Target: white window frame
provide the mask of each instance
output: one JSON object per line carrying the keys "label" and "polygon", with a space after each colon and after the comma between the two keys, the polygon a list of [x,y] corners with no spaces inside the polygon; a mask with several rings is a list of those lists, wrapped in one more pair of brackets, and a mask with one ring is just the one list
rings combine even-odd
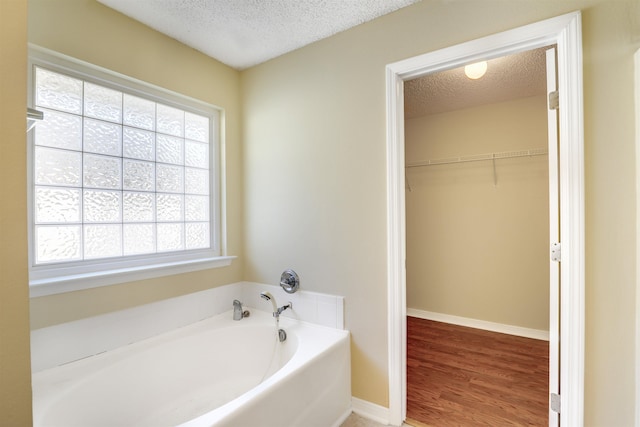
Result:
{"label": "white window frame", "polygon": [[212,268],[228,266],[235,257],[226,255],[225,241],[224,190],[224,168],[222,120],[224,111],[216,106],[150,84],[34,45],[29,45],[28,106],[34,108],[34,70],[37,66],[157,102],[211,118],[210,129],[211,140],[210,151],[211,158],[210,169],[210,212],[211,248],[164,253],[36,265],[34,236],[35,232],[33,192],[34,135],[32,131],[27,134],[28,150],[28,180],[29,268],[30,297],[36,297],[176,274]]}

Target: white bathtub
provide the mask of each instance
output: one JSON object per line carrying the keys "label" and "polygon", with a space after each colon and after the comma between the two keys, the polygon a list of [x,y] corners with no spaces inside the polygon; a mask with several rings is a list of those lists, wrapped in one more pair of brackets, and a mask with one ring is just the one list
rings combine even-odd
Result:
{"label": "white bathtub", "polygon": [[51,427],[184,426],[292,427],[305,426],[338,426],[351,411],[349,336],[347,331],[318,326],[285,318],[280,318],[280,327],[286,330],[288,337],[284,343],[277,342],[274,318],[268,313],[251,309],[251,316],[240,321],[232,321],[231,311],[161,335],[107,352],[33,374],[33,399],[34,425]]}

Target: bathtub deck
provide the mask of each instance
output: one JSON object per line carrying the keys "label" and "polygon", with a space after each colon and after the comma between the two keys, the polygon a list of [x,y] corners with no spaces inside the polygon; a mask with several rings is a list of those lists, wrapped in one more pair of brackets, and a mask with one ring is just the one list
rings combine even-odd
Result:
{"label": "bathtub deck", "polygon": [[415,425],[458,426],[463,425],[533,425],[542,426],[548,424],[548,342],[408,317],[407,394],[407,423],[412,424],[411,420],[419,421]]}

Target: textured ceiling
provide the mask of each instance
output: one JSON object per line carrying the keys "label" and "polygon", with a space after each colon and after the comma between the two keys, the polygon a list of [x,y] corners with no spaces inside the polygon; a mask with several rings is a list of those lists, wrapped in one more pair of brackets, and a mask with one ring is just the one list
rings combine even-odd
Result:
{"label": "textured ceiling", "polygon": [[245,69],[396,10],[421,0],[98,0],[99,2],[151,27],[236,69]]}
{"label": "textured ceiling", "polygon": [[548,48],[538,49],[489,60],[486,74],[478,80],[471,80],[465,76],[463,67],[432,74],[405,82],[405,117],[410,118],[439,113],[537,95],[546,94],[546,63],[545,52]]}
{"label": "textured ceiling", "polygon": [[[96,0],[238,70],[245,69],[422,0]],[[411,118],[542,94],[546,92],[545,61],[544,48],[489,60],[486,76],[476,80],[467,79],[462,67],[433,74],[405,82],[405,118]]]}

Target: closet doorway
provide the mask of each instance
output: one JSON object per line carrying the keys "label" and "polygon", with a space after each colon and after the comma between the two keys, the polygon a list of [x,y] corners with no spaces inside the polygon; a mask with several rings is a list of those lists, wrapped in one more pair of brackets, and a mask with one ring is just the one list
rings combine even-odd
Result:
{"label": "closet doorway", "polygon": [[[558,383],[563,385],[560,396],[550,396],[550,406],[562,407],[562,416],[557,416],[560,426],[582,425],[584,417],[584,295],[585,291],[584,216],[584,160],[581,17],[580,12],[574,12],[390,64],[386,66],[387,109],[387,168],[388,292],[389,424],[399,426],[406,418],[406,347],[407,341],[406,312],[406,271],[404,117],[404,83],[417,77],[450,69],[481,60],[494,58],[546,46],[557,44],[558,111],[558,127],[552,131],[558,135],[558,197],[559,231],[561,248],[557,247],[552,252],[562,265],[558,270],[561,284],[558,301],[560,316],[559,334],[554,341],[559,347]],[[557,425],[550,416],[550,425]]]}
{"label": "closet doorway", "polygon": [[550,319],[550,265],[548,251],[551,220],[557,237],[558,214],[550,216],[548,96],[547,68],[555,84],[555,46],[534,49],[430,74],[404,82],[405,130],[407,281],[407,418],[419,425],[440,425],[501,424],[543,425],[548,423],[549,363],[549,324],[557,325],[557,313]]}

